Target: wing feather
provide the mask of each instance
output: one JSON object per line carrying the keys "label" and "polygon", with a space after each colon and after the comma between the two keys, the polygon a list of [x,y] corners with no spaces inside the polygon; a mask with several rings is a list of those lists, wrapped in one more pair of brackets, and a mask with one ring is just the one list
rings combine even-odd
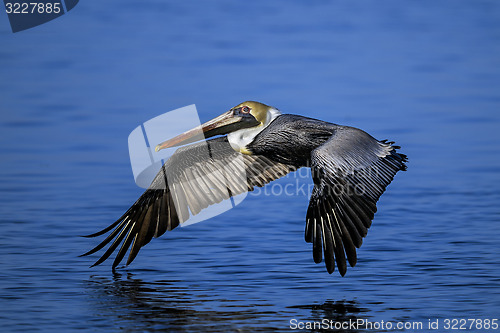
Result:
{"label": "wing feather", "polygon": [[[398,171],[407,169],[405,163],[407,159],[405,155],[397,152],[398,146],[392,146],[392,142],[378,141],[363,131],[352,127],[339,126],[329,140],[314,150],[311,155],[311,164],[313,179],[315,184],[311,197],[306,217],[305,240],[313,243],[313,258],[316,263],[321,262],[321,256],[317,253],[323,242],[325,266],[330,274],[334,271],[333,263],[336,263],[339,273],[343,276],[347,271],[346,256],[350,266],[354,266],[357,261],[356,248],[359,248],[370,227],[376,211],[376,203]],[[319,229],[324,236],[318,238],[317,233]]]}
{"label": "wing feather", "polygon": [[[107,237],[95,247],[83,255],[90,255],[102,249],[111,242],[111,245],[93,266],[101,264],[121,245],[112,265],[113,269],[119,265],[130,248],[129,254],[126,265],[130,264],[135,258],[142,247],[151,241],[152,237],[159,237],[167,231],[172,230],[189,219],[190,215],[195,215],[209,206],[220,202],[232,196],[253,190],[255,186],[260,187],[295,170],[293,166],[275,162],[263,156],[244,155],[234,151],[229,144],[226,137],[222,137],[179,148],[162,167],[150,186],[138,200],[115,222],[102,230],[86,237],[94,237],[109,233]],[[316,235],[321,237],[321,231]]]}

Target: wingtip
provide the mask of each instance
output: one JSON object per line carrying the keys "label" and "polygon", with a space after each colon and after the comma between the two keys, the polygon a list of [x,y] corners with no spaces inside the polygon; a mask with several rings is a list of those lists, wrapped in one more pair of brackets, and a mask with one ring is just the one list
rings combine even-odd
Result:
{"label": "wingtip", "polygon": [[92,268],[101,264],[104,262],[101,257],[100,259],[90,266],[88,267],[91,268]]}
{"label": "wingtip", "polygon": [[128,267],[128,264],[127,264],[120,266],[118,265],[120,264],[115,264],[113,265],[112,265],[111,269],[113,274],[117,273],[118,268],[119,269]]}
{"label": "wingtip", "polygon": [[101,233],[101,231],[91,234],[87,235],[81,235],[78,237],[89,238],[93,238],[101,235],[104,233]]}
{"label": "wingtip", "polygon": [[355,267],[357,263],[357,257],[355,258],[353,258],[349,259],[348,257],[348,260],[350,267]]}

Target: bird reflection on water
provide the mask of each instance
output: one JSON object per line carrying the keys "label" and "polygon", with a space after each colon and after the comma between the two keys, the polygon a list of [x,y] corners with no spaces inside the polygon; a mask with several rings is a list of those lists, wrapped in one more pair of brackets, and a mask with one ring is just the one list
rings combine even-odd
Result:
{"label": "bird reflection on water", "polygon": [[[181,281],[171,280],[161,280],[149,282],[136,278],[131,273],[123,274],[115,273],[112,279],[99,276],[92,276],[86,281],[85,286],[89,307],[96,316],[102,318],[108,324],[121,330],[144,331],[158,330],[163,331],[170,331],[201,330],[209,332],[220,331],[261,332],[281,332],[289,331],[290,322],[282,318],[296,318],[303,321],[320,321],[324,318],[335,321],[355,321],[359,318],[368,318],[369,309],[360,306],[353,300],[327,301],[323,304],[295,305],[284,308],[280,308],[265,301],[255,301],[228,299],[220,295],[214,295],[208,290],[193,285],[186,287]],[[356,330],[348,330],[345,332],[359,332]]]}

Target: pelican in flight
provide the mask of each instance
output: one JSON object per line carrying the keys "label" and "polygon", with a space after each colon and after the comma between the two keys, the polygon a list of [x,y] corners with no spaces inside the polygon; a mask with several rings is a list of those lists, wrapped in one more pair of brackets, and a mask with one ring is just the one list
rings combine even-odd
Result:
{"label": "pelican in flight", "polygon": [[101,264],[120,246],[112,265],[113,271],[130,249],[126,265],[130,264],[144,245],[188,220],[189,216],[198,214],[201,210],[231,197],[262,186],[302,167],[310,167],[314,186],[305,217],[305,241],[311,243],[314,262],[319,263],[324,259],[326,269],[330,274],[337,268],[340,275],[345,276],[348,262],[352,268],[357,262],[356,249],[360,247],[377,210],[376,203],[398,171],[405,170],[406,155],[396,152],[401,148],[386,140],[379,141],[360,129],[336,124],[292,114],[283,114],[276,108],[254,101],[248,101],[238,105],[216,118],[156,146],[156,151],[166,148],[181,146],[165,163],[144,194],[116,221],[104,229],[86,237],[94,237],[109,233],[107,237],[93,249],[83,255],[95,253],[111,243],[100,259],[93,266]]}

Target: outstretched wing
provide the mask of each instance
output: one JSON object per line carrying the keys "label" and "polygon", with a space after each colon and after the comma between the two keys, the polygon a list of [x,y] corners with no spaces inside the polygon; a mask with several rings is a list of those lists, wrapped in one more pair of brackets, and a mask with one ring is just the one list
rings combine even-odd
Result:
{"label": "outstretched wing", "polygon": [[244,155],[233,150],[225,137],[221,137],[179,148],[162,167],[150,186],[138,200],[116,221],[106,228],[86,237],[94,237],[110,232],[108,236],[98,245],[82,256],[94,253],[104,248],[107,244],[112,243],[102,256],[93,266],[100,264],[104,261],[122,244],[113,262],[113,269],[121,262],[130,246],[131,247],[127,261],[127,265],[133,261],[142,246],[150,242],[152,238],[161,236],[165,231],[174,229],[189,218],[190,214],[195,215],[208,206],[242,193],[253,190],[255,186],[260,187],[295,170],[293,166],[275,162],[263,156]]}
{"label": "outstretched wing", "polygon": [[405,155],[396,152],[400,147],[392,146],[393,142],[378,141],[365,132],[356,128],[340,126],[329,140],[312,152],[311,159],[311,168],[315,186],[310,201],[306,218],[305,241],[313,243],[313,258],[316,263],[320,263],[322,259],[322,247],[327,271],[331,274],[335,269],[335,261],[339,272],[342,276],[347,272],[346,257],[352,268],[357,262],[356,249],[360,247],[377,209],[375,204],[397,172],[406,169],[405,163],[407,159]]}

